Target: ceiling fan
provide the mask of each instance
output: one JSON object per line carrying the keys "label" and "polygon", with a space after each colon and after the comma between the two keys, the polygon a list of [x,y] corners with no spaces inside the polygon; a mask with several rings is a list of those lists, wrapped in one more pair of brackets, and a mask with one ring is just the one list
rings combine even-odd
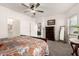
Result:
{"label": "ceiling fan", "polygon": [[22,3],[22,7],[23,6],[27,8],[27,10],[23,12],[30,12],[34,15],[36,15],[36,11],[37,12],[43,13],[44,11],[36,9],[40,6],[40,3],[30,3],[27,5],[24,3]]}

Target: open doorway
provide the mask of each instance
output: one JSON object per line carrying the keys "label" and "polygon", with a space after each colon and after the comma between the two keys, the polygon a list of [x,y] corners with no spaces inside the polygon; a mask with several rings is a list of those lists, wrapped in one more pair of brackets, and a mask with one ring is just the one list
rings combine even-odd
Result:
{"label": "open doorway", "polygon": [[8,26],[8,37],[13,37],[21,35],[20,34],[20,24],[19,20],[12,18],[8,18],[8,24],[7,22]]}

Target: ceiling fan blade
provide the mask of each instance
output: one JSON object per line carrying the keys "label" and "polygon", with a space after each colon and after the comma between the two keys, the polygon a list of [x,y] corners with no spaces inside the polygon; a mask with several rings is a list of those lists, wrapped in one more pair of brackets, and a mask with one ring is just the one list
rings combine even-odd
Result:
{"label": "ceiling fan blade", "polygon": [[35,4],[33,3],[28,4],[30,5],[30,9],[34,10]]}
{"label": "ceiling fan blade", "polygon": [[40,3],[37,3],[36,6],[36,8],[40,6]]}
{"label": "ceiling fan blade", "polygon": [[34,10],[34,5],[33,6],[32,4],[31,9]]}
{"label": "ceiling fan blade", "polygon": [[35,10],[35,11],[43,13],[45,11],[39,10]]}
{"label": "ceiling fan blade", "polygon": [[28,8],[30,7],[28,6],[23,3],[21,5]]}

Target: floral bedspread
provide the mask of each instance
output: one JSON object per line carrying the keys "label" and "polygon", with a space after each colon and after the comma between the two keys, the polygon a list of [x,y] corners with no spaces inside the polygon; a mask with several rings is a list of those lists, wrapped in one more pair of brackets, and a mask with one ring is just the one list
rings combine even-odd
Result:
{"label": "floral bedspread", "polygon": [[[3,46],[2,51],[0,48],[0,56],[42,56],[49,55],[49,51],[48,46],[46,42],[40,39],[33,38],[28,36],[19,36],[17,37],[9,38],[8,40],[0,41],[2,45],[3,43]],[[4,48],[6,49],[3,49]]]}

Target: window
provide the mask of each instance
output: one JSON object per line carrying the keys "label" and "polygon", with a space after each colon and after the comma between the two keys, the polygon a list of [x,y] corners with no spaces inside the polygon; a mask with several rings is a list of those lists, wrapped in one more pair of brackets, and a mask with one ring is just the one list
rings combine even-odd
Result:
{"label": "window", "polygon": [[70,19],[70,26],[77,25],[77,16],[76,15],[72,17]]}
{"label": "window", "polygon": [[78,21],[77,17],[78,19],[77,15],[70,17],[69,20],[69,34],[76,34],[73,32],[78,31],[78,28],[72,27],[75,26],[78,24],[77,19]]}

